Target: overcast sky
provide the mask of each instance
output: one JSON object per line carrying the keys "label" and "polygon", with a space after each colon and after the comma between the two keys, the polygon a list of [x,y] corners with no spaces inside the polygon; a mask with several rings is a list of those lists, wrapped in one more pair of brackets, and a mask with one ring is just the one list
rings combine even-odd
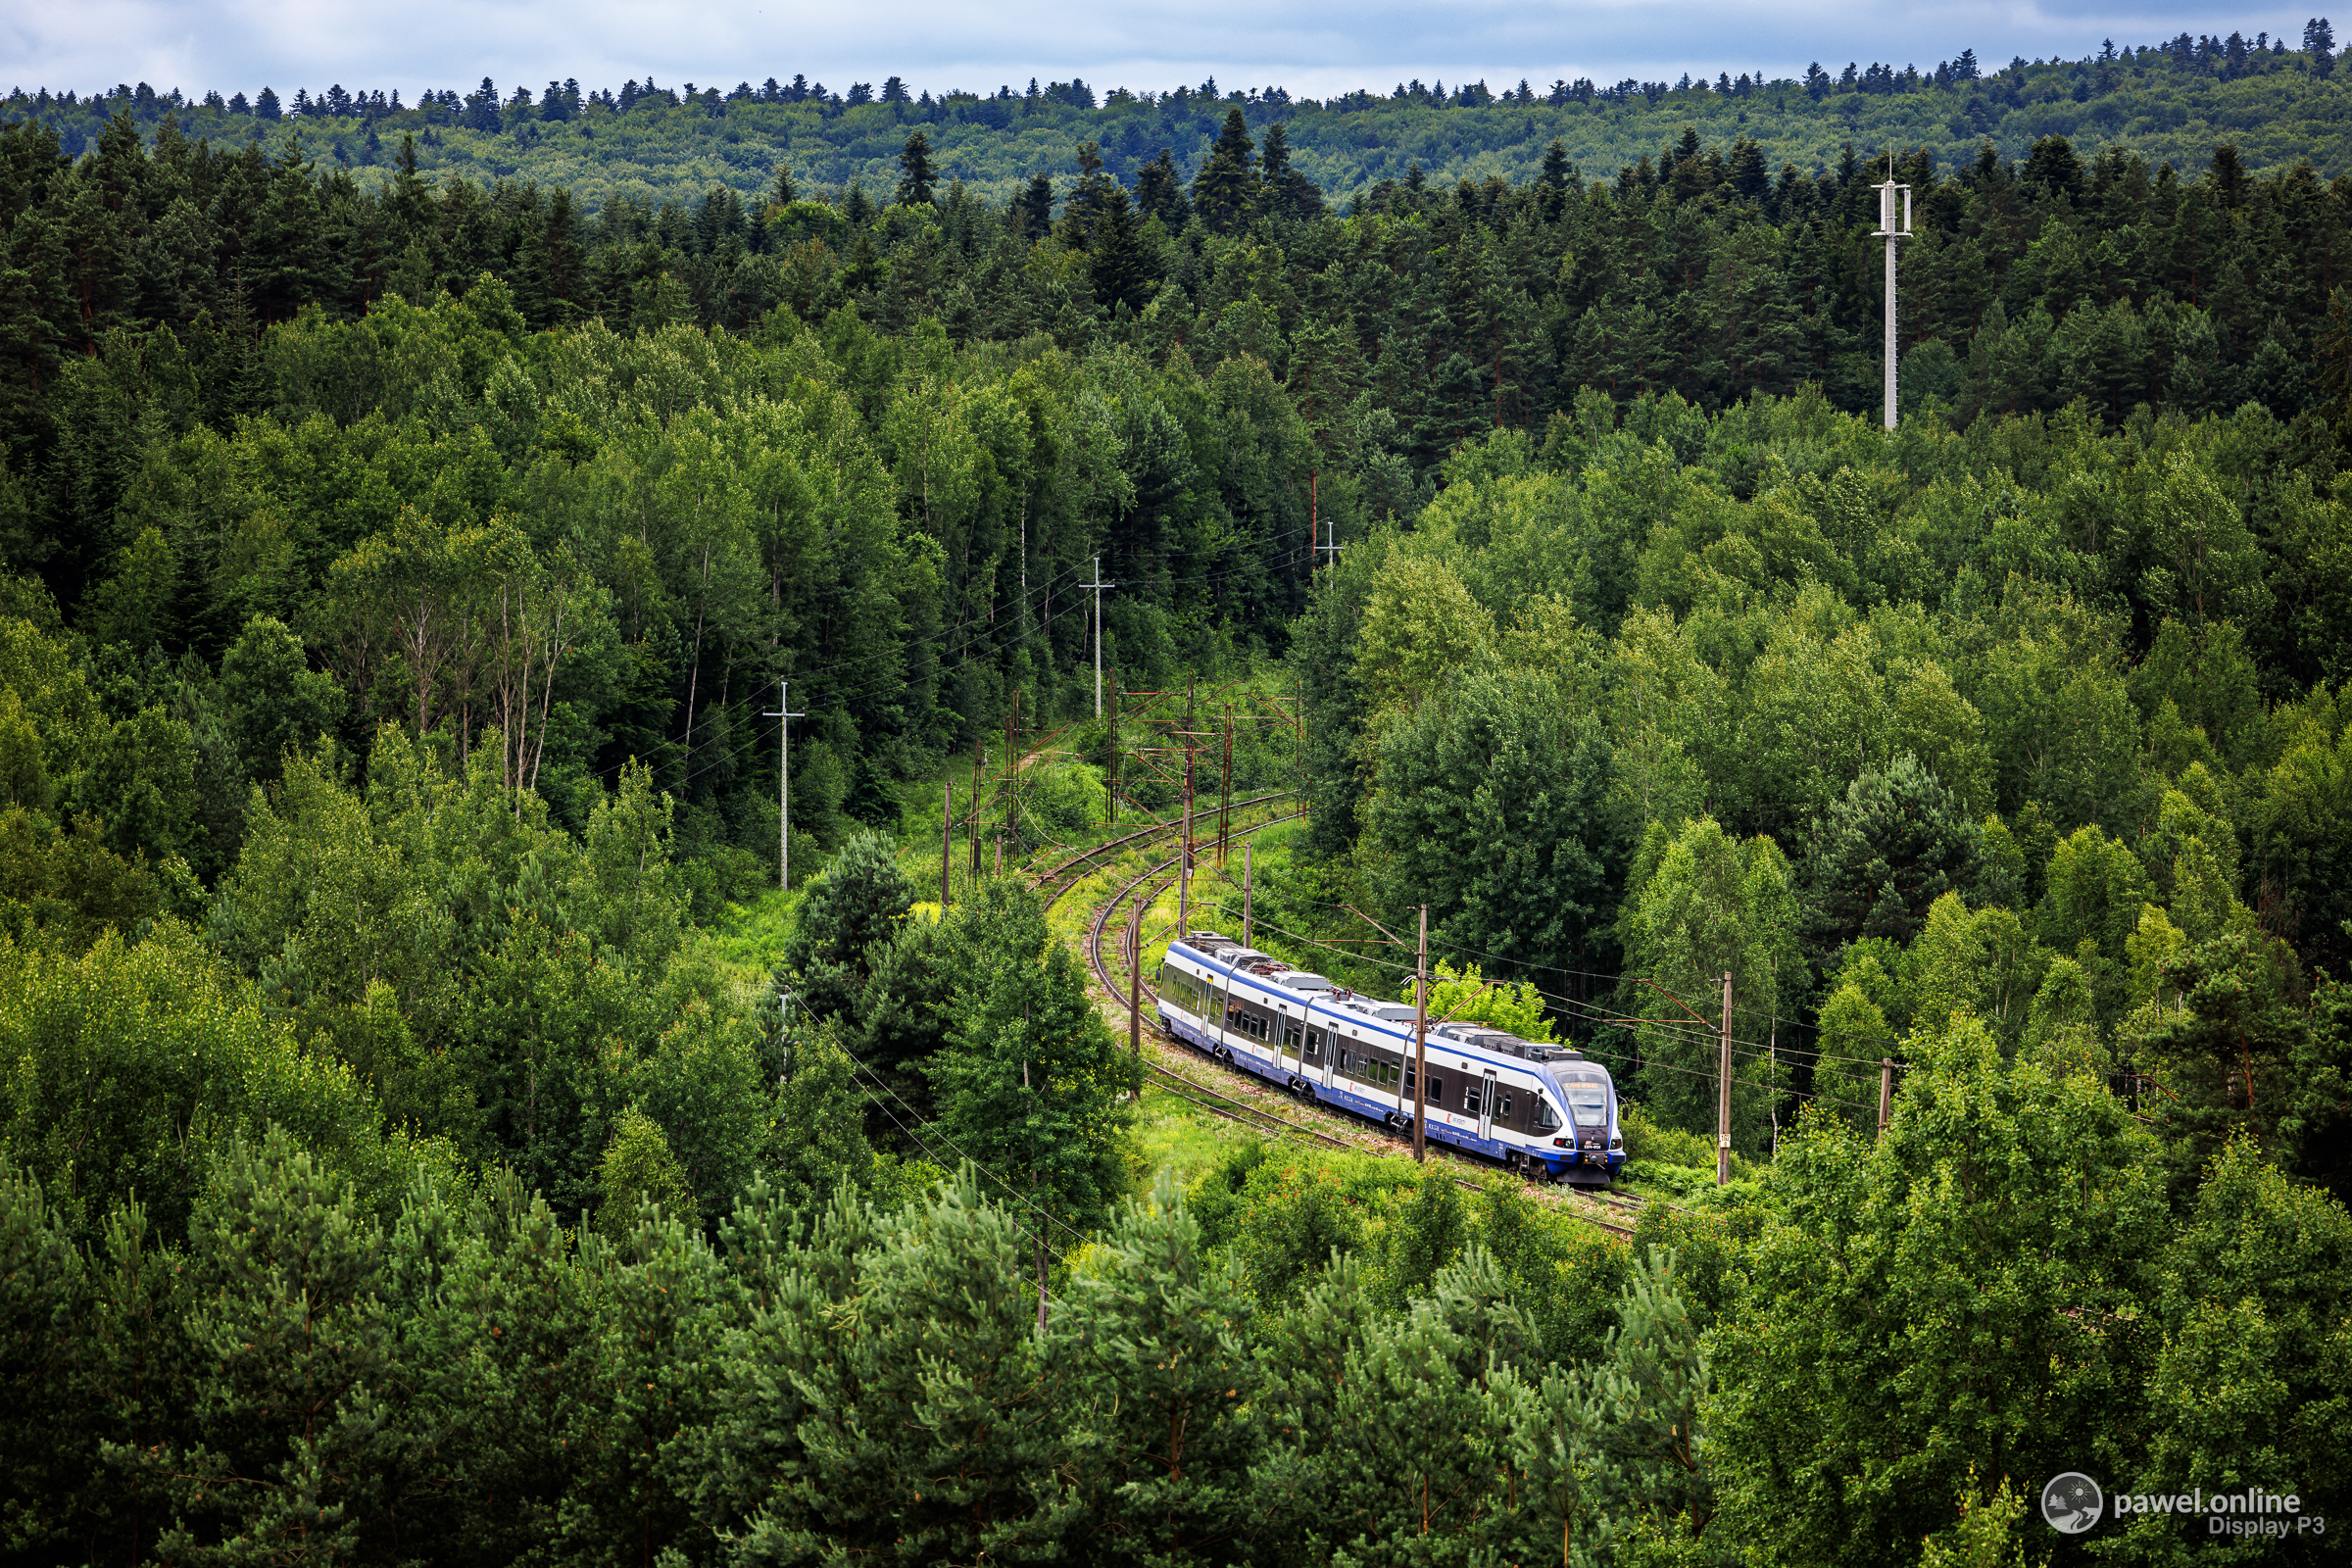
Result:
{"label": "overcast sky", "polygon": [[834,88],[901,74],[915,89],[989,89],[1080,75],[1097,88],[1161,89],[1214,75],[1221,89],[1283,84],[1297,96],[1394,86],[1399,79],[1485,80],[1493,87],[1587,74],[1600,81],[1750,73],[1792,76],[1815,59],[1835,69],[1851,60],[1930,67],[1970,47],[1989,66],[2013,57],[2079,57],[2111,35],[2119,45],[2154,42],[2180,32],[2281,31],[2298,40],[2305,18],[2158,5],[2122,11],[2088,0],[1936,0],[1905,7],[1832,5],[1820,0],[1590,0],[1587,4],[1368,0],[1343,5],[1262,0],[1111,5],[1050,0],[1014,9],[974,0],[877,0],[850,5],[779,0],[626,4],[603,0],[12,0],[0,18],[0,84],[87,91],[139,80],[189,92],[398,87],[408,102],[423,87],[470,87],[488,74],[503,90],[570,76],[595,89],[649,75],[665,87],[721,85],[802,73]]}

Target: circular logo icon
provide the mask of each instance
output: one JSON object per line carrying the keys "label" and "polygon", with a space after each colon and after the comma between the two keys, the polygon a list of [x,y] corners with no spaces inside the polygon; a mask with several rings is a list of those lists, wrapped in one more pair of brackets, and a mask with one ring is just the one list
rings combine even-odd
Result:
{"label": "circular logo icon", "polygon": [[2102,1517],[2104,1506],[2103,1493],[2095,1481],[2079,1472],[2065,1472],[2051,1479],[2042,1490],[2040,1503],[2043,1518],[2054,1530],[2067,1535],[2081,1534],[2092,1528]]}

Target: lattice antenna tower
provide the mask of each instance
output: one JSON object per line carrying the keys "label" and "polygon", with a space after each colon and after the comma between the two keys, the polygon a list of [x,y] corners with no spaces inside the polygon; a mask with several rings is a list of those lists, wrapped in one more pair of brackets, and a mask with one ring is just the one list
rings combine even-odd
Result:
{"label": "lattice antenna tower", "polygon": [[1888,156],[1888,179],[1880,186],[1880,225],[1874,236],[1885,240],[1884,425],[1888,431],[1894,430],[1897,420],[1897,246],[1912,236],[1911,214],[1911,187],[1895,181],[1895,155],[1890,146]]}

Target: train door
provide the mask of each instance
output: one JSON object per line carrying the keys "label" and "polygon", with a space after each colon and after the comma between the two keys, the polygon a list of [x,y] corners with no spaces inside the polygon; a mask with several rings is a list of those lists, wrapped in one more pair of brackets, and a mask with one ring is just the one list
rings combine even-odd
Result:
{"label": "train door", "polygon": [[1497,1084],[1495,1072],[1490,1070],[1485,1073],[1479,1103],[1478,1135],[1482,1141],[1491,1138]]}
{"label": "train door", "polygon": [[1310,1070],[1319,1067],[1320,1083],[1327,1089],[1331,1086],[1335,1068],[1336,1048],[1328,1031],[1310,1025],[1306,1032],[1306,1067]]}

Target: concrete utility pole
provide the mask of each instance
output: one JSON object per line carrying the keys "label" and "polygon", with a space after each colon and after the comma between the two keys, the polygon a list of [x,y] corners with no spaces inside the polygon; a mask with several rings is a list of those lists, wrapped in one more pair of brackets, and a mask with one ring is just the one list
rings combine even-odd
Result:
{"label": "concrete utility pole", "polygon": [[1723,977],[1723,1005],[1720,1044],[1718,1138],[1718,1186],[1728,1186],[1732,1145],[1731,1132],[1732,1077],[1731,1030],[1733,975],[1728,970]]}
{"label": "concrete utility pole", "polygon": [[1888,180],[1877,188],[1881,196],[1880,227],[1873,236],[1885,239],[1884,425],[1890,432],[1897,425],[1897,243],[1911,237],[1910,187],[1894,182],[1894,156],[1890,147],[1888,157]]}
{"label": "concrete utility pole", "polygon": [[1426,1123],[1425,1108],[1429,1098],[1426,1059],[1427,998],[1430,991],[1427,953],[1427,905],[1419,909],[1416,973],[1415,1035],[1415,1068],[1413,1076],[1413,1156],[1417,1163],[1426,1159]]}
{"label": "concrete utility pole", "polygon": [[1890,1119],[1891,1081],[1893,1064],[1891,1058],[1882,1056],[1878,1123],[1878,1136],[1883,1139],[1888,1127]]}
{"label": "concrete utility pole", "polygon": [[779,744],[779,889],[789,891],[789,771],[788,751],[789,719],[796,716],[805,717],[805,713],[790,711],[787,681],[779,681],[779,710],[765,712],[764,716],[774,716],[780,719]]}
{"label": "concrete utility pole", "polygon": [[1119,738],[1119,683],[1117,671],[1114,665],[1110,672],[1109,720],[1106,737],[1108,758],[1106,802],[1107,825],[1116,826],[1120,784],[1119,779],[1120,743]]}
{"label": "concrete utility pole", "polygon": [[1095,714],[1098,719],[1103,715],[1103,701],[1101,590],[1117,586],[1117,584],[1101,580],[1100,556],[1094,556],[1096,581],[1078,586],[1094,590],[1095,694]]}

